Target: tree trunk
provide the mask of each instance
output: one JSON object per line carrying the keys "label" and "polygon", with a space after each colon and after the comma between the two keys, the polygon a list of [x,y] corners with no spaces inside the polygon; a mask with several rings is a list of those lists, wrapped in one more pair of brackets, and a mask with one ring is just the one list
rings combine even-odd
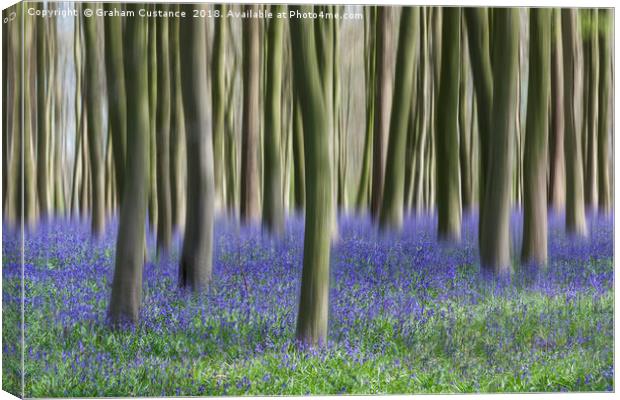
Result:
{"label": "tree trunk", "polygon": [[393,65],[394,61],[391,25],[393,21],[392,14],[392,7],[386,6],[377,6],[377,44],[375,60],[375,77],[373,133],[372,181],[371,200],[371,216],[377,220],[381,208],[387,151],[392,95]]}
{"label": "tree trunk", "polygon": [[[39,209],[39,215],[42,219],[46,219],[50,212],[49,180],[48,175],[49,171],[47,163],[48,163],[49,146],[48,144],[49,134],[48,116],[49,110],[46,100],[49,81],[48,71],[49,67],[47,60],[46,45],[49,39],[46,30],[47,20],[44,18],[38,18],[34,28],[36,31],[36,69],[37,73],[36,84],[37,89],[36,94],[37,143],[36,160],[37,194]],[[39,3],[38,8],[42,11],[45,7],[44,3]]]}
{"label": "tree trunk", "polygon": [[[479,174],[478,178],[479,194],[479,213],[481,221],[486,210],[484,192],[486,175],[490,170],[487,160],[489,156],[488,144],[491,133],[491,121],[493,101],[493,77],[491,67],[489,36],[489,16],[486,8],[478,7],[464,9],[465,20],[467,25],[468,44],[476,99],[476,107],[480,147],[479,154]],[[479,240],[481,231],[479,231]]]}
{"label": "tree trunk", "polygon": [[[157,232],[158,223],[157,192],[157,181],[156,177],[157,167],[156,132],[157,116],[158,76],[157,65],[156,26],[161,21],[151,18],[148,24],[148,58],[149,100],[150,124],[149,147],[150,156],[149,157],[149,203],[148,207],[149,223],[150,231]],[[155,4],[151,4],[147,6],[154,11],[155,9]]]}
{"label": "tree trunk", "polygon": [[[170,169],[170,116],[171,112],[170,91],[170,82],[169,37],[168,20],[164,18],[157,23],[157,63],[158,77],[160,84],[158,89],[157,100],[156,142],[157,154],[157,197],[158,213],[157,248],[165,253],[169,250],[172,237],[171,214]],[[167,5],[163,4],[157,7],[165,12],[169,9]]]}
{"label": "tree trunk", "polygon": [[466,213],[473,207],[472,184],[471,151],[473,144],[471,124],[472,114],[472,104],[468,96],[467,84],[469,79],[469,64],[467,44],[466,39],[465,24],[462,23],[464,17],[461,17],[461,36],[460,41],[461,47],[460,52],[461,56],[459,88],[458,124],[459,138],[459,160],[461,183],[461,190],[462,210]]}
{"label": "tree trunk", "polygon": [[599,51],[598,28],[598,13],[596,9],[589,10],[591,26],[589,30],[587,40],[589,43],[589,56],[586,62],[589,64],[589,73],[587,77],[589,79],[588,92],[588,118],[587,133],[588,137],[587,142],[587,160],[585,180],[585,207],[596,210],[598,205],[597,170],[598,157],[597,156],[597,137],[599,105]]}
{"label": "tree trunk", "polygon": [[[283,41],[282,37],[283,25],[282,19],[276,18],[269,22],[268,30],[266,64],[267,62],[266,81],[265,125],[264,138],[265,166],[264,173],[263,206],[263,222],[269,231],[276,234],[281,234],[284,228],[284,216],[282,186],[282,171],[280,149],[281,136],[282,132],[280,111],[282,107],[282,49]],[[284,12],[284,7],[276,5],[273,9],[273,14]]]}
{"label": "tree trunk", "polygon": [[[115,266],[109,311],[109,321],[116,326],[137,321],[141,304],[142,290],[142,278],[145,244],[145,229],[148,186],[149,151],[148,147],[149,125],[147,59],[147,38],[146,19],[136,16],[125,19],[126,28],[125,35],[125,73],[127,77],[127,114],[131,116],[128,121],[127,151],[131,156],[127,158],[127,163],[124,173],[124,195],[121,200],[120,215],[116,252]],[[128,4],[128,9],[137,12],[143,5],[136,3]]]}
{"label": "tree trunk", "polygon": [[[249,223],[258,221],[260,217],[259,190],[260,179],[258,162],[259,128],[259,90],[260,68],[260,53],[259,20],[255,18],[243,20],[243,107],[242,140],[241,181],[241,196],[240,215],[242,223]],[[250,8],[254,11],[258,10],[257,6],[253,4]]]}
{"label": "tree trunk", "polygon": [[413,81],[416,63],[415,57],[418,43],[418,19],[419,7],[405,7],[402,12],[400,24],[396,64],[395,78],[400,83],[395,88],[393,96],[388,148],[385,176],[386,176],[380,216],[380,227],[384,229],[391,228],[398,230],[402,227],[404,192],[404,165],[408,119],[411,108]]}
{"label": "tree trunk", "polygon": [[[185,126],[182,93],[181,92],[181,71],[179,31],[180,19],[174,17],[171,21],[170,38],[170,52],[172,71],[171,109],[170,140],[170,181],[171,203],[171,225],[173,229],[182,225],[184,213],[184,203],[183,194],[185,189],[184,180],[184,174],[182,152],[185,139]],[[179,4],[172,5],[175,10],[179,10]]]}
{"label": "tree trunk", "polygon": [[565,133],[564,137],[566,180],[566,229],[570,233],[582,236],[587,236],[587,229],[585,217],[582,157],[577,120],[577,106],[575,100],[577,93],[578,65],[576,59],[579,55],[577,33],[577,11],[573,9],[562,9],[562,41],[564,66],[564,89],[565,109],[564,113]]}
{"label": "tree trunk", "polygon": [[[200,18],[192,18],[180,26],[181,52],[181,62],[182,90],[185,115],[188,186],[187,187],[187,210],[184,239],[179,271],[179,285],[183,288],[188,288],[196,292],[205,288],[211,280],[212,264],[214,193],[213,145],[209,121],[210,117],[207,99],[207,55],[204,41],[206,36],[206,21]],[[189,15],[193,7],[204,8],[203,7],[184,3],[181,7]]]}
{"label": "tree trunk", "polygon": [[547,186],[548,128],[550,89],[550,40],[551,14],[552,10],[533,8],[530,12],[530,38],[527,113],[524,154],[524,186],[523,190],[524,208],[523,237],[521,258],[523,262],[533,262],[543,266],[547,261]]}
{"label": "tree trunk", "polygon": [[[224,142],[225,104],[226,100],[225,95],[225,84],[226,56],[227,30],[226,21],[223,17],[214,19],[213,60],[211,65],[212,73],[212,97],[213,119],[213,149],[214,161],[215,189],[218,200],[223,198],[224,188],[224,174],[225,170],[224,157],[225,153],[224,148]],[[227,5],[215,5],[215,10],[220,12],[220,15],[226,15],[227,9]]]}
{"label": "tree trunk", "polygon": [[509,235],[511,179],[514,156],[515,126],[516,111],[514,105],[517,94],[517,81],[519,30],[518,9],[493,9],[493,69],[492,73],[494,78],[492,122],[491,126],[493,134],[485,138],[489,141],[484,146],[488,151],[486,163],[487,173],[484,183],[484,213],[480,214],[480,258],[482,268],[491,270],[500,275],[509,274],[511,269],[510,258],[510,239]]}
{"label": "tree trunk", "polygon": [[461,9],[454,7],[443,8],[442,33],[442,60],[436,119],[437,132],[436,137],[436,156],[440,161],[437,165],[436,173],[437,181],[438,239],[443,240],[460,241],[461,219],[460,177],[459,152],[458,110],[460,71],[461,60],[460,53],[460,31]]}
{"label": "tree trunk", "polygon": [[609,213],[612,207],[611,198],[609,164],[609,149],[612,145],[610,139],[610,122],[609,118],[610,92],[610,86],[612,82],[611,76],[612,72],[611,68],[610,47],[610,42],[612,18],[609,10],[605,9],[599,9],[599,26],[600,30],[598,40],[599,40],[600,64],[600,83],[598,95],[599,97],[598,146],[598,201],[599,211],[605,214]]}
{"label": "tree trunk", "polygon": [[[115,175],[117,195],[121,200],[124,186],[123,178],[126,153],[127,129],[127,113],[123,50],[122,46],[123,30],[122,25],[123,17],[108,16],[103,18],[105,33],[105,54],[108,100],[109,123],[111,128]],[[110,3],[104,3],[104,9],[111,10],[119,5]]]}
{"label": "tree trunk", "polygon": [[[326,112],[325,93],[322,89],[315,37],[314,22],[304,19],[290,20],[294,78],[303,117],[304,133],[304,151],[306,166],[306,209],[304,243],[304,253],[300,300],[296,334],[298,340],[309,345],[324,344],[326,340],[328,315],[330,241],[333,207],[332,182],[328,122],[323,116]],[[311,6],[304,6],[297,8],[300,12],[312,12]]]}
{"label": "tree trunk", "polygon": [[562,44],[561,21],[560,10],[553,10],[552,24],[551,63],[551,123],[549,145],[549,154],[550,158],[549,171],[549,205],[556,211],[563,211],[565,202],[565,170],[564,147],[564,78],[562,66],[563,59]]}
{"label": "tree trunk", "polygon": [[293,95],[293,137],[292,139],[294,171],[295,207],[296,212],[300,212],[304,209],[305,203],[305,172],[303,124],[301,107],[298,102],[300,102],[295,93]]}
{"label": "tree trunk", "polygon": [[86,57],[85,59],[86,71],[85,81],[86,85],[87,129],[89,150],[90,170],[92,194],[92,232],[95,237],[99,237],[103,234],[105,221],[104,202],[104,169],[102,145],[103,134],[102,130],[103,124],[102,95],[104,91],[102,76],[104,75],[102,53],[99,48],[101,42],[98,34],[100,18],[84,18]]}

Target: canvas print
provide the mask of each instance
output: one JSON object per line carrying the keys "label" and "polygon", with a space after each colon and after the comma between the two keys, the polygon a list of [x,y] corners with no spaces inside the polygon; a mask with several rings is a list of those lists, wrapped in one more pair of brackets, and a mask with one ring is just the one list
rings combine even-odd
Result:
{"label": "canvas print", "polygon": [[70,2],[19,2],[2,12],[2,389],[19,397],[85,397],[562,392],[614,392],[613,117],[614,13],[606,8],[516,8],[344,5]]}

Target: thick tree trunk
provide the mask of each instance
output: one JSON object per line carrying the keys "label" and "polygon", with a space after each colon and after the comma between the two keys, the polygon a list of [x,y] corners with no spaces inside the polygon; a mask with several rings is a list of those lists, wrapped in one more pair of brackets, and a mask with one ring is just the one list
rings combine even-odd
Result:
{"label": "thick tree trunk", "polygon": [[375,60],[375,85],[373,142],[371,208],[371,217],[378,219],[381,207],[387,150],[392,96],[393,66],[394,62],[391,26],[393,21],[392,14],[392,7],[386,6],[377,6],[377,44]]}
{"label": "thick tree trunk", "polygon": [[460,32],[461,10],[455,7],[448,7],[443,10],[442,31],[442,60],[436,118],[436,156],[440,161],[437,165],[436,173],[437,183],[438,235],[439,240],[460,241],[461,219],[460,178],[459,153],[458,110],[460,71],[461,60],[460,53]]}
{"label": "thick tree trunk", "polygon": [[102,51],[98,48],[101,44],[99,33],[100,18],[84,18],[86,57],[85,59],[86,71],[85,81],[86,85],[87,129],[89,150],[90,170],[92,189],[92,232],[95,237],[100,237],[103,233],[105,225],[104,194],[104,168],[102,147],[103,133],[102,129],[103,125],[102,94],[104,92],[103,73],[104,60],[102,60]]}
{"label": "thick tree trunk", "polygon": [[569,233],[585,236],[587,235],[587,229],[585,217],[582,156],[577,119],[577,106],[575,97],[577,96],[577,81],[579,73],[576,60],[579,55],[577,33],[577,11],[573,9],[562,9],[562,40],[564,67],[564,103],[565,133],[564,138],[566,178],[566,228]]}
{"label": "thick tree trunk", "polygon": [[408,119],[408,115],[411,109],[413,81],[416,63],[415,56],[417,52],[419,24],[418,23],[419,7],[405,7],[402,12],[400,24],[396,64],[395,78],[400,83],[395,88],[393,96],[388,148],[385,175],[386,176],[380,216],[380,228],[385,229],[391,228],[398,230],[402,227],[404,192],[404,164]]}
{"label": "thick tree trunk", "polygon": [[[119,229],[117,240],[115,266],[109,310],[109,321],[116,326],[137,321],[141,304],[142,290],[142,278],[145,244],[145,229],[148,188],[148,180],[149,152],[148,148],[149,124],[147,65],[147,37],[146,20],[137,16],[126,18],[125,45],[125,72],[127,79],[127,114],[131,116],[128,120],[128,127],[127,154],[132,154],[127,159],[124,180],[124,195],[121,200]],[[133,3],[127,6],[136,13],[144,5]]]}
{"label": "thick tree trunk", "polygon": [[[280,149],[281,136],[282,132],[280,111],[282,107],[282,67],[283,23],[281,18],[274,18],[269,23],[267,35],[267,51],[266,92],[264,145],[265,159],[263,201],[263,222],[269,231],[276,234],[281,234],[284,229],[284,215],[282,185],[282,171]],[[283,12],[284,7],[276,5],[272,7],[275,14]]]}
{"label": "thick tree trunk", "polygon": [[516,112],[514,104],[517,94],[517,81],[519,30],[518,9],[493,9],[493,73],[494,78],[492,122],[491,126],[493,134],[488,136],[486,146],[488,157],[486,161],[487,172],[484,184],[484,213],[480,213],[480,256],[481,266],[501,275],[510,273],[510,239],[509,235],[510,209],[510,189],[514,157],[515,125]]}
{"label": "thick tree trunk", "polygon": [[524,186],[523,191],[524,209],[523,237],[521,258],[523,262],[533,262],[541,265],[547,263],[547,186],[548,128],[550,89],[550,45],[551,9],[530,9],[530,38],[527,113],[524,154]]}
{"label": "thick tree trunk", "polygon": [[[212,269],[213,223],[215,194],[214,196],[213,147],[207,98],[207,55],[204,41],[206,36],[206,21],[200,18],[193,18],[180,25],[181,59],[182,92],[185,116],[188,183],[187,188],[187,210],[184,239],[179,271],[179,286],[196,291],[206,288],[211,279]],[[188,4],[184,4],[180,7],[190,14],[193,7],[205,7]]]}
{"label": "thick tree trunk", "polygon": [[[460,41],[461,47],[460,51],[461,57],[460,65],[459,96],[458,128],[459,130],[459,158],[461,189],[462,210],[466,213],[472,208],[473,204],[472,185],[473,187],[471,161],[471,151],[473,144],[471,124],[472,114],[472,104],[471,100],[468,96],[467,84],[469,79],[469,61],[466,37],[465,24],[461,23],[461,36]],[[461,22],[465,19],[461,16]]]}
{"label": "thick tree trunk", "polygon": [[[108,16],[103,18],[105,33],[105,54],[107,85],[108,101],[109,123],[111,128],[116,186],[117,193],[119,200],[122,198],[124,184],[123,179],[126,153],[127,129],[127,113],[124,66],[124,61],[122,44],[123,30],[122,25],[123,17]],[[119,6],[112,3],[104,3],[104,9],[109,10]]]}
{"label": "thick tree trunk", "polygon": [[612,72],[611,68],[610,47],[610,42],[612,18],[609,9],[599,9],[599,20],[600,31],[598,39],[599,40],[600,64],[600,75],[599,98],[598,102],[599,104],[598,139],[597,143],[598,147],[598,203],[599,211],[603,213],[609,213],[612,207],[611,198],[609,164],[609,149],[612,145],[610,139],[610,125],[609,114],[610,97],[612,81],[611,76]]}
{"label": "thick tree trunk", "polygon": [[565,200],[565,170],[564,147],[564,78],[562,65],[563,61],[561,23],[561,19],[560,10],[553,10],[553,15],[551,23],[552,27],[551,58],[551,125],[549,135],[549,205],[556,211],[560,211],[564,210]]}
{"label": "thick tree trunk", "polygon": [[[242,223],[256,222],[260,219],[259,188],[260,182],[258,162],[259,128],[259,94],[260,70],[260,53],[259,20],[255,18],[243,20],[243,106],[242,139],[241,182],[241,196],[240,215]],[[254,5],[250,9],[256,10],[258,6]]]}
{"label": "thick tree trunk", "polygon": [[[332,185],[331,181],[332,173],[329,142],[330,138],[327,120],[322,117],[326,111],[325,92],[322,90],[314,28],[314,23],[305,19],[291,20],[291,38],[295,87],[298,92],[298,97],[303,115],[304,135],[304,148],[306,167],[306,209],[304,243],[304,256],[300,299],[296,335],[298,340],[309,345],[324,344],[326,340],[328,315],[329,273],[330,245],[333,204]],[[301,6],[298,11],[305,12],[312,11],[310,6]]]}
{"label": "thick tree trunk", "polygon": [[[170,90],[170,82],[169,37],[168,20],[164,18],[157,23],[157,65],[159,84],[157,100],[156,144],[157,152],[157,197],[158,213],[157,248],[165,253],[169,250],[172,237],[171,214],[170,169],[170,117],[171,113]],[[169,10],[167,5],[163,4],[157,7],[164,11]]]}

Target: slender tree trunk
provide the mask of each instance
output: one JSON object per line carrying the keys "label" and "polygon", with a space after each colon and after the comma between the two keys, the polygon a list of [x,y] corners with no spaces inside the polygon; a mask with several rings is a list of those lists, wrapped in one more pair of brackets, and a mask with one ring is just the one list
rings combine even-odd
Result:
{"label": "slender tree trunk", "polygon": [[[478,7],[464,9],[465,20],[467,27],[468,43],[476,100],[476,108],[480,147],[479,154],[479,174],[478,178],[479,196],[479,213],[481,221],[485,212],[486,212],[484,190],[486,183],[486,174],[490,172],[487,160],[489,156],[488,144],[491,133],[491,121],[493,101],[493,76],[491,68],[489,28],[489,16],[486,8]],[[479,230],[479,241],[481,241],[480,232]]]}
{"label": "slender tree trunk", "polygon": [[392,98],[393,62],[393,48],[391,26],[393,20],[392,16],[393,8],[386,6],[377,6],[377,46],[375,60],[375,89],[373,141],[371,207],[371,215],[374,219],[378,219],[381,207],[386,160]]}
{"label": "slender tree trunk", "polygon": [[[260,51],[259,23],[257,18],[251,18],[243,21],[243,115],[242,138],[241,183],[241,200],[240,215],[242,223],[256,222],[260,219],[259,188],[260,180],[258,162],[259,128],[259,105]],[[249,7],[256,12],[257,5]]]}
{"label": "slender tree trunk", "polygon": [[116,250],[115,266],[110,303],[108,314],[110,322],[116,327],[128,323],[135,323],[138,319],[142,295],[142,279],[145,245],[145,229],[148,195],[148,178],[149,158],[148,139],[150,127],[149,122],[147,43],[147,21],[137,16],[137,11],[144,5],[137,3],[128,4],[128,9],[136,12],[136,16],[125,18],[126,29],[124,42],[125,48],[124,58],[127,81],[127,114],[131,116],[128,121],[127,151],[132,156],[127,158],[127,164],[124,170],[124,195],[121,199],[120,216]]}
{"label": "slender tree trunk", "polygon": [[103,66],[102,53],[99,48],[100,44],[98,29],[100,18],[84,18],[83,23],[85,31],[85,38],[86,56],[85,60],[86,70],[86,102],[88,115],[87,119],[89,152],[92,190],[92,232],[95,237],[100,237],[103,233],[105,225],[104,200],[104,177],[102,143],[103,134],[102,130],[103,124],[102,95],[104,90],[102,78],[103,71],[101,70]]}
{"label": "slender tree trunk", "polygon": [[524,207],[523,239],[521,259],[525,262],[534,262],[540,265],[547,263],[547,197],[546,190],[547,186],[548,128],[550,89],[550,44],[551,10],[532,8],[530,12],[530,35],[529,66],[527,115],[524,154]]}
{"label": "slender tree trunk", "polygon": [[610,212],[612,206],[611,202],[611,198],[609,164],[609,149],[612,145],[610,140],[610,124],[609,115],[610,85],[612,85],[611,71],[610,44],[611,31],[610,27],[613,19],[608,9],[599,9],[599,22],[600,32],[598,37],[599,43],[600,61],[600,84],[598,94],[599,98],[598,102],[599,104],[598,139],[597,143],[598,147],[598,203],[599,211],[605,214]]}
{"label": "slender tree trunk", "polygon": [[418,19],[419,7],[405,7],[402,12],[399,31],[399,37],[396,62],[395,78],[400,83],[395,88],[393,97],[386,169],[385,174],[386,178],[385,183],[380,216],[380,225],[381,229],[393,228],[398,230],[402,227],[404,191],[404,164],[408,118],[411,107],[413,80],[416,62],[415,58],[418,41]]}
{"label": "slender tree trunk", "polygon": [[[304,19],[290,21],[295,86],[303,115],[304,133],[304,148],[306,167],[306,218],[304,240],[304,254],[299,311],[297,321],[297,339],[304,343],[312,345],[325,344],[327,333],[329,281],[330,242],[332,227],[333,200],[331,179],[332,173],[329,142],[330,138],[328,121],[322,117],[326,112],[325,92],[322,90],[314,28],[314,22]],[[311,6],[298,7],[299,12],[312,12]]]}
{"label": "slender tree trunk", "polygon": [[460,72],[460,66],[462,62],[460,55],[460,34],[461,8],[449,7],[443,10],[442,31],[442,60],[436,119],[437,132],[436,139],[436,156],[440,161],[437,166],[436,174],[437,180],[438,238],[442,240],[460,241],[461,219],[460,177],[459,152],[458,111]]}
{"label": "slender tree trunk", "polygon": [[[157,152],[156,148],[157,124],[157,111],[158,83],[156,34],[157,28],[157,24],[161,22],[151,17],[147,26],[149,40],[148,45],[148,62],[149,96],[150,127],[149,144],[149,163],[149,203],[148,208],[149,222],[149,226],[152,232],[157,232],[158,224],[157,189],[157,181],[156,177],[157,167]],[[155,4],[151,4],[147,6],[155,11]]]}
{"label": "slender tree trunk", "polygon": [[564,67],[564,89],[565,109],[564,113],[565,133],[564,137],[566,178],[566,228],[569,233],[585,236],[587,235],[587,229],[585,217],[582,159],[581,147],[579,137],[579,131],[577,125],[577,106],[575,101],[578,75],[577,58],[579,54],[577,34],[577,13],[575,9],[562,9],[562,40]]}
{"label": "slender tree trunk", "polygon": [[[284,229],[284,215],[282,191],[282,172],[280,150],[280,144],[282,132],[280,111],[282,107],[282,67],[283,23],[281,18],[274,18],[269,23],[267,34],[267,52],[266,91],[264,144],[265,160],[263,197],[263,220],[268,230],[276,234],[281,234]],[[273,14],[284,12],[285,7],[277,5],[273,7]]]}
{"label": "slender tree trunk", "polygon": [[509,235],[510,209],[510,188],[514,155],[515,125],[515,111],[514,102],[517,97],[517,81],[519,30],[518,9],[493,9],[493,74],[494,78],[492,122],[491,126],[493,134],[487,137],[488,142],[485,147],[488,151],[486,165],[488,169],[484,184],[484,213],[480,213],[480,252],[481,266],[501,275],[510,273],[510,239]]}
{"label": "slender tree trunk", "polygon": [[[158,213],[157,248],[165,253],[169,250],[172,237],[171,214],[170,169],[170,116],[171,112],[170,89],[170,82],[169,37],[168,20],[164,18],[157,23],[157,66],[159,83],[157,99],[156,143],[157,153],[157,197]],[[163,4],[157,7],[164,11],[168,11],[168,5]]]}
{"label": "slender tree trunk", "polygon": [[[49,144],[48,146],[49,132],[48,117],[49,109],[47,101],[47,87],[49,83],[48,69],[49,67],[47,60],[46,45],[49,39],[46,31],[47,23],[45,18],[38,18],[34,28],[36,31],[36,49],[37,57],[36,64],[37,78],[36,82],[37,92],[36,99],[37,107],[36,120],[37,133],[36,160],[37,194],[39,209],[39,216],[44,219],[47,218],[51,210],[48,184],[49,184],[48,174],[49,172],[48,164]],[[44,3],[38,3],[38,9],[42,10],[46,9]]]}
{"label": "slender tree trunk", "polygon": [[564,210],[565,198],[565,170],[564,147],[564,78],[562,65],[563,59],[562,44],[561,21],[560,10],[553,10],[553,15],[551,23],[552,28],[551,59],[551,128],[549,134],[549,154],[550,158],[549,169],[549,204],[554,210],[559,211]]}
{"label": "slender tree trunk", "polygon": [[[126,149],[127,113],[125,82],[123,48],[123,32],[122,25],[123,17],[108,16],[103,18],[105,34],[105,54],[108,100],[109,123],[111,128],[112,138],[112,145],[114,162],[116,189],[119,199],[122,198],[124,184],[123,180]],[[108,3],[104,3],[104,9],[109,10],[114,9],[119,4]]]}
{"label": "slender tree trunk", "polygon": [[[214,22],[213,59],[211,64],[212,74],[212,96],[213,118],[213,150],[214,160],[215,188],[218,198],[222,198],[224,191],[224,157],[225,153],[224,148],[225,98],[225,86],[226,52],[227,34],[226,19],[217,17]],[[215,10],[219,11],[221,15],[225,15],[227,11],[227,5],[215,5]]]}
{"label": "slender tree trunk", "polygon": [[294,176],[295,202],[295,210],[299,212],[303,210],[305,205],[305,169],[303,124],[301,107],[295,93],[293,95],[293,147]]}
{"label": "slender tree trunk", "polygon": [[[179,227],[183,222],[184,210],[184,205],[183,194],[185,189],[184,182],[184,172],[182,154],[183,146],[185,139],[185,125],[182,94],[181,91],[181,69],[180,52],[179,29],[180,19],[174,17],[171,21],[170,34],[170,52],[172,71],[171,109],[170,144],[170,181],[171,203],[171,224],[172,228]],[[179,4],[172,5],[175,10],[179,10]]]}
{"label": "slender tree trunk", "polygon": [[585,203],[586,207],[596,210],[598,205],[597,170],[598,159],[597,154],[598,121],[599,105],[599,55],[598,24],[598,13],[596,9],[589,10],[591,24],[587,39],[589,46],[589,56],[587,60],[589,67],[588,101],[587,150],[587,160],[585,180]]}
{"label": "slender tree trunk", "polygon": [[[206,21],[200,18],[193,18],[180,25],[181,55],[182,90],[185,115],[188,184],[187,189],[187,211],[183,246],[179,269],[179,286],[196,291],[206,288],[211,279],[212,269],[213,226],[214,204],[214,176],[212,132],[209,128],[210,118],[207,100],[207,56],[204,41],[206,34]],[[193,7],[203,8],[203,5],[182,4],[181,8],[189,15]]]}

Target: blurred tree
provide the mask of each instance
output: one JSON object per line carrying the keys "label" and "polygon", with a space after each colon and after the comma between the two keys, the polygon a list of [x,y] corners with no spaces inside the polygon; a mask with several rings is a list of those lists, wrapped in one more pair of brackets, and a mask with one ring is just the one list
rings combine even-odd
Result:
{"label": "blurred tree", "polygon": [[385,174],[386,177],[383,196],[379,224],[382,229],[392,228],[398,230],[402,227],[404,192],[404,163],[406,144],[408,117],[411,108],[413,79],[415,72],[417,47],[418,43],[418,23],[419,7],[404,7],[401,15],[396,63],[395,78],[399,83],[394,89],[391,114],[388,149]]}
{"label": "blurred tree", "polygon": [[[257,222],[260,217],[260,181],[258,157],[259,145],[259,85],[261,74],[259,20],[255,18],[248,18],[243,20],[243,110],[242,137],[241,182],[241,196],[240,215],[242,223]],[[257,12],[257,5],[253,5],[247,8]]]}
{"label": "blurred tree", "polygon": [[149,129],[149,115],[147,63],[147,20],[137,16],[137,11],[145,5],[137,3],[127,4],[128,10],[134,10],[136,17],[125,17],[124,48],[125,73],[127,85],[127,115],[133,116],[128,121],[127,131],[132,133],[127,136],[127,153],[132,155],[128,157],[124,175],[124,195],[121,200],[120,214],[115,261],[115,266],[108,317],[113,326],[121,326],[127,323],[135,323],[138,319],[142,294],[142,278],[145,244],[145,225],[147,208],[149,153],[148,143]]}
{"label": "blurred tree", "polygon": [[[212,92],[213,124],[213,144],[215,187],[216,195],[221,198],[224,192],[224,176],[225,160],[224,141],[225,103],[225,77],[226,61],[227,25],[226,18],[214,18],[213,60],[211,64],[212,82],[211,86]],[[225,5],[215,5],[213,9],[221,14],[219,15],[225,15],[229,6]]]}
{"label": "blurred tree", "polygon": [[[156,36],[158,20],[157,18],[149,18],[147,28],[149,41],[148,44],[148,68],[149,90],[149,124],[150,128],[149,141],[149,150],[150,154],[149,159],[149,203],[148,207],[149,223],[150,231],[157,232],[158,225],[157,186],[157,152],[156,148],[157,124],[157,108],[158,86],[157,53],[157,40]],[[155,11],[156,4],[150,4],[147,6],[150,11]]]}
{"label": "blurred tree", "polygon": [[513,8],[492,9],[493,19],[492,59],[493,93],[491,135],[485,137],[487,153],[486,166],[486,177],[484,181],[484,212],[480,214],[480,256],[481,266],[502,275],[510,273],[510,239],[509,235],[510,211],[510,190],[514,153],[515,127],[516,110],[514,104],[517,93],[517,81],[519,30],[518,10]]}
{"label": "blurred tree", "polygon": [[585,179],[584,198],[585,206],[590,209],[596,209],[598,205],[597,172],[597,148],[599,101],[599,60],[598,13],[596,9],[588,10],[587,19],[588,23],[584,30],[584,41],[588,44],[583,47],[587,49],[586,57],[587,71],[585,79],[588,80],[587,108],[585,111],[587,114],[587,124],[584,128],[587,143],[586,152]]}
{"label": "blurred tree", "polygon": [[[123,17],[110,16],[104,18],[105,42],[105,55],[108,101],[109,122],[112,135],[112,140],[116,186],[119,199],[122,198],[123,181],[126,147],[127,125],[125,80],[124,73],[124,63],[122,43],[123,36],[123,29],[122,25]],[[120,5],[112,3],[104,3],[104,8],[108,11]]]}
{"label": "blurred tree", "polygon": [[460,31],[461,9],[456,7],[445,7],[443,11],[442,27],[441,71],[435,124],[437,128],[436,139],[436,158],[441,161],[437,164],[436,172],[438,223],[438,239],[443,240],[460,241],[461,219],[460,177],[459,152],[458,111],[460,71],[462,61],[460,55]]}
{"label": "blurred tree", "polygon": [[612,72],[611,53],[612,21],[611,13],[609,9],[599,9],[599,30],[598,34],[599,46],[600,83],[598,94],[599,117],[598,124],[598,191],[598,204],[599,210],[603,213],[609,213],[612,207],[611,198],[609,164],[610,154],[609,149],[612,145],[610,139],[610,103],[611,95],[610,85],[612,85]]}
{"label": "blurred tree", "polygon": [[523,187],[524,209],[523,235],[521,259],[525,262],[534,262],[541,265],[547,263],[547,171],[549,115],[550,83],[550,44],[551,10],[543,8],[531,8],[530,13],[530,39],[527,114],[524,155],[524,189]]}
{"label": "blurred tree", "polygon": [[[264,141],[264,162],[263,213],[263,222],[269,231],[276,234],[282,233],[284,226],[284,214],[282,190],[282,171],[280,149],[282,132],[280,111],[282,107],[282,68],[283,22],[280,17],[269,20],[267,30],[266,63],[266,80],[265,84],[266,94],[266,101],[264,110],[265,130],[263,135]],[[274,5],[272,11],[274,16],[285,11],[285,7],[278,5]]]}
{"label": "blurred tree", "polygon": [[393,66],[394,62],[392,32],[391,32],[393,8],[384,6],[375,6],[377,10],[376,42],[375,67],[376,75],[373,83],[375,100],[374,100],[372,176],[371,205],[370,209],[373,219],[378,219],[381,207],[387,150],[391,105],[392,107]]}
{"label": "blurred tree", "polygon": [[563,73],[562,32],[560,9],[554,9],[552,12],[551,27],[552,25],[551,44],[551,123],[549,135],[549,205],[556,211],[563,211],[565,202],[565,170],[564,147],[564,102]]}
{"label": "blurred tree", "polygon": [[[157,241],[157,249],[167,253],[171,244],[172,237],[171,214],[170,169],[170,119],[171,111],[170,88],[171,78],[170,73],[169,40],[168,18],[162,18],[158,23],[156,29],[157,58],[158,88],[156,114],[156,165],[158,218]],[[168,9],[168,5],[162,4],[156,7],[165,13]]]}
{"label": "blurred tree", "polygon": [[587,229],[585,217],[582,158],[577,121],[578,111],[576,101],[576,95],[577,75],[581,73],[578,68],[577,58],[579,54],[577,30],[577,13],[575,9],[562,9],[562,35],[564,86],[564,116],[565,132],[564,137],[566,184],[566,228],[568,232],[582,236],[587,236]]}
{"label": "blurred tree", "polygon": [[[187,172],[187,209],[184,238],[179,270],[179,286],[196,291],[204,289],[211,280],[212,268],[213,224],[215,194],[214,189],[213,149],[212,135],[209,126],[210,115],[207,99],[207,57],[205,41],[206,35],[206,21],[201,18],[191,18],[180,26],[181,58],[181,67],[182,89],[186,132]],[[180,8],[190,15],[193,8],[204,9],[204,5],[183,4]]]}
{"label": "blurred tree", "polygon": [[[333,207],[332,180],[332,171],[330,153],[328,121],[323,117],[326,112],[325,93],[322,88],[315,36],[315,27],[314,21],[302,18],[290,20],[294,80],[302,115],[304,138],[304,155],[306,170],[305,182],[306,204],[306,219],[304,241],[304,254],[299,311],[297,321],[297,340],[310,345],[325,344],[327,332],[328,312],[330,242]],[[292,7],[301,13],[312,12],[312,6]]]}
{"label": "blurred tree", "polygon": [[[92,223],[91,228],[94,236],[99,237],[103,234],[105,222],[104,201],[104,162],[102,146],[103,138],[103,119],[102,96],[104,90],[103,73],[102,69],[104,65],[103,55],[100,47],[102,43],[99,36],[101,19],[97,18],[83,18],[85,37],[84,45],[86,50],[85,65],[86,108],[87,112],[87,128],[90,166],[92,208],[91,213]],[[86,3],[88,7],[92,9],[96,8],[95,4]]]}

